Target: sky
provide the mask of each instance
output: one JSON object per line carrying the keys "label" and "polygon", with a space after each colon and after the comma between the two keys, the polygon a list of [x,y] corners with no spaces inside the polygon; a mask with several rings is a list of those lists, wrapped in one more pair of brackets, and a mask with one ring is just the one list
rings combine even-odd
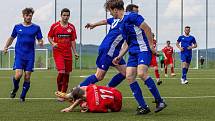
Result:
{"label": "sky", "polygon": [[[2,50],[5,44],[8,37],[10,37],[13,28],[15,24],[21,23],[23,21],[21,12],[23,8],[28,7],[32,7],[36,10],[32,21],[40,26],[44,37],[45,43],[48,43],[47,34],[51,26],[54,22],[54,6],[54,0],[17,0],[15,3],[14,0],[7,0],[1,5],[0,10],[1,14],[0,15],[1,20],[0,25],[0,50]],[[77,43],[80,43],[80,29],[82,29],[82,44],[90,44],[99,45],[102,41],[105,35],[105,26],[99,27],[92,30],[86,30],[84,27],[85,24],[89,22],[96,22],[100,20],[105,19],[105,11],[103,7],[105,0],[83,0],[83,8],[82,27],[80,27],[80,0],[57,0],[57,19],[60,20],[60,10],[65,7],[69,8],[71,11],[71,15],[70,22],[74,24],[76,28],[78,37]],[[169,40],[173,43],[175,43],[177,39],[181,34],[181,0],[158,0],[158,47],[160,48],[165,45],[166,40]],[[191,34],[195,37],[198,44],[198,48],[202,49],[206,47],[206,13],[205,0],[184,0],[184,25],[188,25],[191,26]],[[156,0],[133,0],[133,3],[139,5],[140,14],[144,16],[145,20],[151,27],[153,32],[156,33]],[[209,17],[208,46],[210,48],[215,48],[214,36],[215,32],[215,13],[211,11],[215,8],[215,0],[209,0],[209,11],[208,15]],[[131,0],[124,0],[126,6],[129,4]],[[13,43],[13,47],[16,41],[16,39]],[[109,12],[107,17],[110,17]]]}

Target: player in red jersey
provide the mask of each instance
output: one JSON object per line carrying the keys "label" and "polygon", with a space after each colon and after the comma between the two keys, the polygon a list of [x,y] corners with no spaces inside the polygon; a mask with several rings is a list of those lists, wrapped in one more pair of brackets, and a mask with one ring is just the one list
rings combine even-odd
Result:
{"label": "player in red jersey", "polygon": [[[152,58],[151,61],[150,66],[154,68],[154,71],[157,82],[157,85],[159,85],[163,82],[160,80],[160,75],[158,70],[158,66],[156,58],[157,55],[156,54],[152,54]],[[154,38],[155,36],[153,32],[152,37],[153,35],[153,44],[154,48],[156,48],[156,44],[157,44],[156,40]]]}
{"label": "player in red jersey", "polygon": [[[67,91],[69,79],[69,75],[72,70],[72,50],[74,54],[76,59],[80,58],[79,57],[76,51],[76,44],[75,40],[77,39],[76,31],[74,25],[68,22],[70,15],[70,10],[66,8],[65,8],[61,10],[61,20],[57,22],[52,25],[48,34],[48,39],[51,44],[53,48],[53,55],[57,70],[58,70],[57,83],[58,91],[61,91],[65,93]],[[64,100],[59,99],[59,101],[63,101]]]}
{"label": "player in red jersey", "polygon": [[105,113],[109,110],[112,112],[118,112],[121,110],[122,104],[122,96],[120,92],[117,89],[109,87],[103,86],[99,86],[92,84],[88,86],[78,87],[74,88],[71,92],[71,93],[61,95],[62,93],[57,92],[56,95],[60,97],[62,97],[66,99],[72,99],[75,101],[69,107],[62,110],[60,111],[63,112],[71,112],[76,106],[80,104],[81,108],[81,112],[94,112]]}
{"label": "player in red jersey", "polygon": [[165,58],[164,62],[165,64],[165,77],[168,77],[167,72],[168,65],[172,66],[171,67],[171,76],[176,76],[176,74],[174,72],[174,65],[173,61],[174,63],[173,54],[173,48],[174,47],[170,46],[170,41],[169,40],[165,43],[167,44],[162,50],[163,54]]}

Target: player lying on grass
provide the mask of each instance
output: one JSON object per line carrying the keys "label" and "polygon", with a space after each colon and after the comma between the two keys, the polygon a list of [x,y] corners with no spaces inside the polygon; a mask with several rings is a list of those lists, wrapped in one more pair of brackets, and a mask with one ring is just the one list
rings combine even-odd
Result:
{"label": "player lying on grass", "polygon": [[88,86],[76,87],[69,93],[68,94],[64,93],[58,92],[55,93],[57,97],[63,98],[68,101],[72,103],[71,104],[70,106],[66,108],[61,110],[61,112],[69,112],[73,111],[76,106],[80,105],[81,109],[81,112],[90,112],[105,113],[109,110],[112,112],[118,112],[121,110],[122,104],[122,97],[121,92],[114,88],[103,86],[99,86],[92,84]]}

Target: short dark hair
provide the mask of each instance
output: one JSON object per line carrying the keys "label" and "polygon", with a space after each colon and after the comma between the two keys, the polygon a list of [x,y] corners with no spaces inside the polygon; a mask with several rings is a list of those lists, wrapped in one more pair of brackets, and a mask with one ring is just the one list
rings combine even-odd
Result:
{"label": "short dark hair", "polygon": [[129,4],[128,6],[127,4],[126,11],[127,12],[132,12],[133,10],[133,8],[138,8],[140,7],[134,4]]}
{"label": "short dark hair", "polygon": [[192,28],[189,26],[185,26],[185,28],[190,28],[188,29]]}
{"label": "short dark hair", "polygon": [[170,43],[169,39],[168,41],[167,39],[166,43]]}
{"label": "short dark hair", "polygon": [[72,90],[71,94],[71,98],[72,96],[74,101],[75,100],[83,98],[83,96],[85,93],[80,87],[76,87]]}
{"label": "short dark hair", "polygon": [[69,12],[69,16],[70,14],[70,10],[67,8],[63,8],[61,11],[61,15],[65,12]]}
{"label": "short dark hair", "polygon": [[104,7],[106,10],[115,9],[115,8],[119,10],[124,10],[124,4],[123,0],[107,0],[105,4],[104,3]]}
{"label": "short dark hair", "polygon": [[23,14],[27,14],[27,15],[31,13],[34,14],[34,9],[31,7],[27,8],[26,8],[22,10],[22,14],[25,15]]}

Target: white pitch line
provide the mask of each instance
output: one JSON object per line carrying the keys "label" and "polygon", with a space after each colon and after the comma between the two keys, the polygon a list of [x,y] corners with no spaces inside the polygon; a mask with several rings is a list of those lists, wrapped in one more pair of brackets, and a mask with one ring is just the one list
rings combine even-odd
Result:
{"label": "white pitch line", "polygon": [[[215,98],[215,96],[194,96],[190,97],[164,97],[162,98],[169,99],[196,99],[211,98]],[[56,98],[25,98],[28,100],[56,100]],[[18,98],[12,98],[14,99],[8,98],[0,98],[0,100],[7,100],[20,99]],[[132,99],[135,97],[122,97],[125,99]],[[153,97],[143,97],[146,98],[155,98]]]}

